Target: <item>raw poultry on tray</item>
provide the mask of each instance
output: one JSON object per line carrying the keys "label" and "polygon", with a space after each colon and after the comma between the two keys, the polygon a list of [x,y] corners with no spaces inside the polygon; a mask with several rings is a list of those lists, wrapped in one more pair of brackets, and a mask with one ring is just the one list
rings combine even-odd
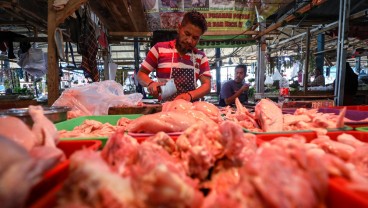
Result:
{"label": "raw poultry on tray", "polygon": [[237,108],[234,114],[229,107],[225,113],[225,119],[234,121],[238,123],[246,129],[252,132],[278,132],[287,131],[310,130],[326,133],[327,129],[336,129],[344,127],[344,117],[346,112],[346,108],[342,109],[339,115],[337,115],[330,113],[321,113],[316,110],[318,109],[310,109],[300,108],[295,110],[294,114],[283,114],[282,111],[278,105],[269,99],[261,99],[255,107],[255,112],[251,113],[236,100],[236,106]]}
{"label": "raw poultry on tray", "polygon": [[56,129],[52,122],[45,117],[41,106],[29,106],[28,112],[32,118],[33,122],[32,128],[28,127],[22,120],[16,117],[8,116],[0,117],[0,193],[1,207],[23,207],[26,199],[32,187],[42,179],[43,173],[50,169],[59,162],[65,159],[64,153],[56,147],[59,139]]}
{"label": "raw poultry on tray", "polygon": [[367,170],[365,163],[367,159],[367,143],[362,142],[347,134],[342,134],[334,141],[324,135],[319,135],[315,138],[308,140],[304,137],[299,135],[276,138],[267,142],[257,140],[254,134],[244,133],[240,125],[231,121],[226,121],[210,126],[205,123],[194,124],[187,129],[175,141],[163,132],[160,132],[140,143],[135,139],[121,131],[116,132],[108,141],[101,153],[82,150],[71,157],[72,164],[69,176],[58,196],[58,207],[112,207],[203,207],[207,208],[228,207],[324,207],[326,197],[328,193],[328,181],[331,176],[337,176],[342,177],[351,182],[351,188],[363,190],[368,188]]}

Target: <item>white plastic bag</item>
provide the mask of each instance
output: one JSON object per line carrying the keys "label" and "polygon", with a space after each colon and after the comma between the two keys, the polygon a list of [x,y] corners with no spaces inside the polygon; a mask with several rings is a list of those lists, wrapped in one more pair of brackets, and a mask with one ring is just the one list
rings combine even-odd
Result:
{"label": "white plastic bag", "polygon": [[17,64],[26,71],[33,76],[40,77],[46,74],[47,70],[47,53],[45,53],[40,49],[34,48],[30,48],[27,52],[20,55],[20,58]]}
{"label": "white plastic bag", "polygon": [[282,79],[282,75],[280,73],[276,68],[273,75],[272,74],[272,78],[275,82],[275,80],[281,80]]}
{"label": "white plastic bag", "polygon": [[99,115],[107,115],[109,107],[126,106],[137,106],[142,99],[143,95],[139,93],[135,93],[127,95],[124,95],[123,86],[120,84],[112,80],[105,80],[107,81],[97,82],[83,86],[67,89],[63,92],[61,96],[56,100],[53,106],[67,106],[72,108],[67,118],[72,118],[80,116]]}

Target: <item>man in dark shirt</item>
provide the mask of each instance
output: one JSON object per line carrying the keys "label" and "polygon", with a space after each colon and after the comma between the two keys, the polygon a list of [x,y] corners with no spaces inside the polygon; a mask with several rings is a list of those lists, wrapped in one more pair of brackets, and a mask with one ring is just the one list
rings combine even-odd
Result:
{"label": "man in dark shirt", "polygon": [[237,97],[239,99],[241,103],[247,103],[248,101],[248,96],[249,84],[246,84],[244,78],[245,80],[247,70],[246,65],[237,65],[235,69],[235,76],[234,80],[230,80],[224,83],[221,89],[220,95],[219,106],[225,106],[234,104]]}

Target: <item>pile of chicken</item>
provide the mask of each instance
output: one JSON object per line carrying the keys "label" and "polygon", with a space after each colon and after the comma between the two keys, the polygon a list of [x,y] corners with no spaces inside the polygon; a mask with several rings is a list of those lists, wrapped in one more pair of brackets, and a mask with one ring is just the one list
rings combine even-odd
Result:
{"label": "pile of chicken", "polygon": [[237,111],[234,114],[229,107],[225,114],[225,119],[234,121],[238,123],[246,129],[253,132],[278,132],[285,131],[308,130],[313,130],[322,133],[326,133],[328,129],[336,129],[344,127],[344,119],[346,111],[346,108],[342,109],[339,115],[337,115],[330,113],[322,113],[318,112],[318,109],[310,109],[300,108],[295,110],[294,114],[283,114],[282,111],[278,105],[269,99],[262,99],[256,105],[254,113],[250,113],[246,108],[242,106],[238,99],[236,102]]}
{"label": "pile of chicken", "polygon": [[58,133],[53,123],[44,115],[42,106],[29,106],[28,112],[32,118],[33,122],[32,128],[28,127],[23,121],[16,117],[8,116],[0,117],[0,185],[0,199],[2,207],[23,207],[27,197],[32,187],[42,179],[43,173],[51,168],[57,163],[65,159],[64,153],[56,147],[58,140]]}
{"label": "pile of chicken", "polygon": [[195,123],[203,121],[211,125],[219,124],[227,120],[233,121],[239,124],[244,128],[252,132],[275,132],[305,130],[314,130],[322,133],[326,133],[328,129],[336,129],[344,127],[344,118],[346,109],[344,109],[337,115],[330,113],[319,113],[317,109],[310,109],[300,108],[296,110],[294,114],[283,114],[281,110],[276,103],[268,99],[263,99],[255,106],[255,113],[251,113],[236,99],[236,111],[234,112],[229,108],[225,108],[225,110],[221,110],[211,103],[198,101],[193,103],[183,100],[177,100],[163,104],[162,112],[148,115],[144,115],[134,120],[123,118],[114,126],[108,123],[103,124],[97,121],[87,120],[80,126],[78,126],[72,131],[60,130],[59,134],[61,138],[74,137],[90,137],[103,136],[107,137],[111,135],[116,131],[124,129],[129,132],[134,133],[149,133],[153,134],[162,131],[167,133],[178,132],[182,132]]}
{"label": "pile of chicken", "polygon": [[108,141],[102,152],[94,152],[90,150],[82,150],[72,155],[69,177],[58,195],[58,207],[201,207],[205,208],[236,207],[316,207],[323,206],[328,189],[328,183],[329,175],[338,175],[352,181],[356,188],[364,189],[368,187],[367,177],[368,173],[365,162],[368,158],[367,154],[368,146],[349,135],[343,134],[335,141],[330,140],[327,136],[320,136],[307,144],[306,138],[299,136],[277,138],[269,142],[257,141],[255,134],[244,133],[240,125],[231,121],[225,121],[220,124],[208,124],[204,122],[198,122],[190,126],[175,140],[163,132],[159,132],[142,143],[121,131],[114,134]]}

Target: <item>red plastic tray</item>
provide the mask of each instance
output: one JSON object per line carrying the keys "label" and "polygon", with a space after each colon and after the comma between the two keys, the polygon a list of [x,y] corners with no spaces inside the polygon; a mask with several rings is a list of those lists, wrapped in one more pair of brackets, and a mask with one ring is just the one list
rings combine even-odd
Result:
{"label": "red plastic tray", "polygon": [[335,106],[329,107],[327,108],[341,109],[345,107],[348,109],[346,110],[353,110],[364,111],[368,111],[368,106],[358,105],[354,105],[356,106]]}
{"label": "red plastic tray", "polygon": [[[290,137],[293,135],[297,134],[302,135],[306,138],[307,142],[309,142],[318,136],[317,135],[315,132],[301,132],[299,133],[288,133],[268,134],[257,134],[257,138],[263,141],[270,141],[278,137]],[[343,133],[350,134],[352,135],[359,140],[364,142],[368,142],[368,132],[350,131],[335,131],[333,132],[328,132],[327,134],[332,140],[336,140],[337,136],[338,136]]]}
{"label": "red plastic tray", "polygon": [[59,148],[64,152],[67,159],[54,167],[43,175],[43,179],[37,184],[33,187],[26,203],[27,207],[51,207],[49,206],[35,206],[37,201],[41,201],[42,204],[45,199],[43,197],[57,186],[68,177],[68,169],[70,161],[68,159],[75,151],[85,148],[94,150],[98,150],[102,144],[102,142],[98,140],[74,140],[72,141],[60,141],[57,146]]}
{"label": "red plastic tray", "polygon": [[368,193],[366,193],[350,190],[347,186],[349,182],[343,178],[338,177],[334,177],[329,179],[329,188],[326,200],[326,203],[328,207],[337,208],[345,208],[349,207],[360,208],[367,208],[368,206]]}

